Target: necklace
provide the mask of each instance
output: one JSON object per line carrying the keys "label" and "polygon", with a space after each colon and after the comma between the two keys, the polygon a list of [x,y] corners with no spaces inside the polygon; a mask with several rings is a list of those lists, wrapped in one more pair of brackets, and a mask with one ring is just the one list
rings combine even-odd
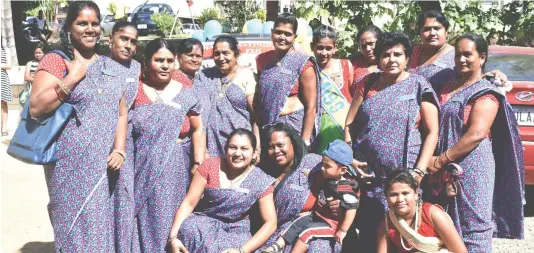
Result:
{"label": "necklace", "polygon": [[164,103],[164,101],[162,97],[160,96],[165,90],[165,88],[159,92],[153,87],[145,84],[147,86],[154,90],[154,92],[156,95],[155,100],[154,98],[154,103],[156,104],[160,104]]}
{"label": "necklace", "polygon": [[242,179],[248,175],[250,170],[254,167],[252,166],[250,166],[238,176],[231,180],[228,179],[230,184],[230,188],[234,188],[234,186],[235,184],[240,182],[241,180]]}
{"label": "necklace", "polygon": [[224,97],[226,92],[227,87],[231,84],[231,82],[230,78],[226,78],[226,81],[223,81],[224,78],[233,75],[236,71],[236,69],[235,69],[224,77],[222,75],[219,79],[219,92],[217,97],[220,99]]}
{"label": "necklace", "polygon": [[[414,223],[415,227],[414,228],[417,233],[417,231],[419,226],[418,222],[419,220],[418,215],[419,217],[419,204],[416,204],[416,209],[414,219],[415,219]],[[409,248],[405,246],[404,240],[402,235],[400,235],[401,246],[402,246],[404,250],[409,251],[413,249],[414,248],[413,246]]]}

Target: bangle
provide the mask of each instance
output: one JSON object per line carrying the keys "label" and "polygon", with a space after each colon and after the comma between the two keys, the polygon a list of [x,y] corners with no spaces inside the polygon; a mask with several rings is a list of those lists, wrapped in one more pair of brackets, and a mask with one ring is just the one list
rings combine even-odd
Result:
{"label": "bangle", "polygon": [[439,164],[439,157],[435,157],[434,163],[433,164],[435,168],[439,169],[443,168],[441,166],[437,166],[436,163],[438,162]]}
{"label": "bangle", "polygon": [[193,162],[194,165],[200,165],[201,163],[197,161]]}
{"label": "bangle", "polygon": [[60,88],[66,93],[64,94],[70,95],[71,91],[70,89],[66,87],[66,86],[61,79],[57,78],[57,83]]}
{"label": "bangle", "polygon": [[427,173],[427,172],[422,170],[422,169],[416,167],[416,168],[413,169],[414,172],[418,174],[422,177],[424,177]]}
{"label": "bangle", "polygon": [[54,88],[54,92],[55,91],[57,95],[59,100],[62,102],[66,99],[67,99],[68,95],[58,86],[60,85],[56,85]]}
{"label": "bangle", "polygon": [[448,161],[449,162],[453,162],[453,160],[449,158],[448,154],[448,150],[447,149],[444,153],[445,157]]}
{"label": "bangle", "polygon": [[115,149],[111,152],[113,153],[117,153],[122,156],[123,160],[126,160],[126,155],[124,151],[117,149]]}

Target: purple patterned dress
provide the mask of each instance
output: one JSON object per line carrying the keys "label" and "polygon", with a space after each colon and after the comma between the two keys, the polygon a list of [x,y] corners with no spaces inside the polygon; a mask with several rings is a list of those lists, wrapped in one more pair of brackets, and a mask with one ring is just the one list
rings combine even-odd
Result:
{"label": "purple patterned dress", "polygon": [[[322,156],[315,154],[307,154],[302,160],[298,168],[284,181],[282,181],[275,191],[275,204],[277,212],[277,217],[278,227],[276,231],[264,245],[265,248],[273,244],[279,238],[281,233],[288,228],[291,223],[299,216],[310,195],[311,179],[312,172],[319,171],[321,167]],[[309,242],[308,252],[313,253],[340,252],[342,247],[333,240],[327,239],[318,239]],[[285,253],[290,253],[293,246],[289,245],[284,248]]]}
{"label": "purple patterned dress", "polygon": [[[224,148],[228,137],[233,130],[241,128],[252,130],[250,114],[246,96],[242,88],[224,78],[220,78],[221,74],[217,67],[213,67],[204,69],[197,74],[194,82],[194,86],[201,95],[202,106],[207,109],[203,115],[203,121],[206,129],[207,149],[212,157],[222,156],[225,153]],[[230,83],[225,89],[223,83]]]}
{"label": "purple patterned dress", "polygon": [[132,127],[131,120],[132,116],[130,113],[137,94],[141,64],[133,59],[128,65],[123,65],[123,69],[120,70],[121,76],[119,80],[125,80],[128,84],[125,94],[128,111],[128,122],[129,120],[126,148],[127,159],[121,168],[119,172],[110,173],[110,178],[113,176],[118,177],[114,192],[115,200],[115,243],[117,252],[126,253],[132,252],[131,251],[135,218],[134,212],[135,204],[133,196],[134,189],[133,146],[133,140],[131,134]]}
{"label": "purple patterned dress", "polygon": [[454,71],[455,65],[454,57],[455,55],[455,51],[453,48],[434,61],[433,63],[422,66],[418,66],[420,65],[418,61],[419,57],[422,47],[421,45],[417,45],[413,47],[411,59],[408,71],[412,73],[420,75],[426,78],[432,85],[435,91],[439,91],[442,85],[456,76]]}
{"label": "purple patterned dress", "polygon": [[251,208],[255,205],[262,195],[273,183],[274,179],[261,170],[259,167],[255,167],[238,188],[231,189],[213,188],[205,188],[203,196],[194,212],[187,218],[183,222],[179,230],[178,237],[183,243],[189,252],[202,253],[218,253],[229,248],[239,248],[254,235],[251,234],[251,223],[249,218],[242,218],[247,216]]}
{"label": "purple patterned dress", "polygon": [[[259,119],[258,126],[260,127],[278,122],[284,122],[291,126],[301,135],[304,119],[304,109],[298,110],[289,115],[279,116],[294,85],[300,77],[302,70],[307,62],[311,60],[315,69],[317,84],[317,101],[314,133],[312,136],[312,142],[317,135],[320,129],[321,111],[321,89],[320,87],[321,83],[318,68],[314,58],[303,52],[289,53],[276,64],[262,67],[261,72],[259,73],[257,101],[255,102],[257,107],[256,109]],[[264,54],[272,54],[270,51],[258,56],[258,60]]]}
{"label": "purple patterned dress", "polygon": [[[371,185],[362,185],[361,192],[361,207],[356,218],[356,223],[359,228],[361,244],[364,252],[376,252],[376,233],[378,224],[384,216],[387,205],[385,195],[383,191],[386,177],[391,170],[398,168],[413,168],[418,158],[423,141],[419,127],[415,127],[420,114],[420,108],[423,95],[431,94],[436,105],[438,105],[437,99],[429,83],[424,77],[412,74],[404,80],[385,88],[374,95],[365,99],[359,108],[351,134],[353,140],[356,140],[353,149],[362,152],[366,159],[369,166],[375,173],[376,177]],[[370,75],[380,75],[378,72]]]}
{"label": "purple patterned dress", "polygon": [[133,246],[133,252],[165,252],[165,248],[176,210],[185,196],[190,182],[191,152],[192,146],[190,136],[180,138],[180,131],[187,113],[200,114],[201,110],[196,89],[183,89],[172,101],[159,104],[136,104],[132,112],[132,122],[133,128],[135,181],[134,194],[136,222]]}
{"label": "purple patterned dress", "polygon": [[467,129],[463,121],[465,109],[469,102],[483,95],[490,93],[497,96],[500,101],[499,110],[491,129],[491,137],[487,137],[471,152],[465,157],[457,161],[463,169],[463,173],[460,177],[460,185],[459,194],[449,203],[443,203],[465,243],[469,252],[492,252],[492,236],[502,238],[523,238],[524,170],[522,145],[515,115],[509,103],[496,87],[486,80],[482,80],[458,92],[442,106],[440,114],[440,134],[437,151],[441,154],[458,142]]}
{"label": "purple patterned dress", "polygon": [[75,112],[58,138],[57,145],[57,162],[49,165],[45,165],[45,175],[50,198],[48,208],[50,217],[54,230],[56,252],[115,252],[114,235],[114,199],[111,192],[106,159],[112,150],[117,126],[119,111],[119,103],[123,95],[127,92],[129,83],[117,80],[124,67],[106,56],[101,56],[88,66],[86,77],[74,89],[65,102],[75,105]]}

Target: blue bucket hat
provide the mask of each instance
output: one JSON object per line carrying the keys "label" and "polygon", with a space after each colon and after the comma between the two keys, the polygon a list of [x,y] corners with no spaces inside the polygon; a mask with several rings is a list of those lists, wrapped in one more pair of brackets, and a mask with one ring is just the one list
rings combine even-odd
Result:
{"label": "blue bucket hat", "polygon": [[348,167],[348,173],[353,177],[357,176],[356,170],[352,167],[353,157],[353,153],[352,149],[348,144],[341,140],[337,139],[332,142],[328,144],[327,148],[321,154],[327,156],[338,163]]}

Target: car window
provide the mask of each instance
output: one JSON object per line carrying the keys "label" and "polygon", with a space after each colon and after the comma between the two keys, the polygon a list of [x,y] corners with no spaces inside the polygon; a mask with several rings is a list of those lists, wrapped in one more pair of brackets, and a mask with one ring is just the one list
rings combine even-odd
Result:
{"label": "car window", "polygon": [[506,74],[509,80],[514,81],[534,81],[534,55],[505,54],[490,54],[488,61],[485,66],[487,71],[495,70],[499,70]]}

